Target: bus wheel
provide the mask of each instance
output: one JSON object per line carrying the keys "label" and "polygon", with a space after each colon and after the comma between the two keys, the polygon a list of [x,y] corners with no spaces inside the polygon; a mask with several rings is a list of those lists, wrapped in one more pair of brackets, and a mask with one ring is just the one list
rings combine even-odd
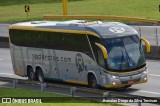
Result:
{"label": "bus wheel", "polygon": [[44,77],[42,69],[39,68],[37,71],[37,80],[41,82],[44,82]]}
{"label": "bus wheel", "polygon": [[123,89],[126,89],[132,86],[130,85],[126,85],[128,86],[123,87]]}
{"label": "bus wheel", "polygon": [[35,75],[33,70],[34,69],[30,67],[28,70],[27,74],[28,78],[28,80],[32,81],[35,80]]}
{"label": "bus wheel", "polygon": [[89,82],[89,87],[94,88],[98,88],[97,83],[97,81],[94,75],[92,75],[89,77],[89,81],[88,84]]}
{"label": "bus wheel", "polygon": [[118,89],[125,90],[132,86],[133,85],[127,85],[123,87],[121,87]]}

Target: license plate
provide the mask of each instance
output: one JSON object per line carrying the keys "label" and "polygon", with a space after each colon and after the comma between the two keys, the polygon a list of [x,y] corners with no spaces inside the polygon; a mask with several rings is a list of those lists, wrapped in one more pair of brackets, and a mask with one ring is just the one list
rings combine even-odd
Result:
{"label": "license plate", "polygon": [[130,84],[134,83],[134,81],[128,81],[128,84]]}

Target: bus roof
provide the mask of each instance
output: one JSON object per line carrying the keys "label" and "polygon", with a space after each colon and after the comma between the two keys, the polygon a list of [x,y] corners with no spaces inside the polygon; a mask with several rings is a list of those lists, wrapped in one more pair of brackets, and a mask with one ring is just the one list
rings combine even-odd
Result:
{"label": "bus roof", "polygon": [[67,30],[84,31],[88,31],[96,34],[100,37],[105,38],[110,38],[120,36],[125,36],[138,34],[136,30],[129,26],[125,24],[118,22],[108,22],[94,21],[78,20],[72,20],[68,21],[39,21],[23,22],[14,24],[10,26],[10,29],[16,29],[16,27],[18,27],[17,30],[20,27],[26,27],[26,31],[29,27],[31,29],[33,28],[50,29],[50,30],[55,29],[59,30],[60,29]]}

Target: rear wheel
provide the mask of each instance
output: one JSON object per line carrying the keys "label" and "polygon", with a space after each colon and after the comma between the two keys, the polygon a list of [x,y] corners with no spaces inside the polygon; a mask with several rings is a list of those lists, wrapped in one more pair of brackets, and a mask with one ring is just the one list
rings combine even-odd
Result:
{"label": "rear wheel", "polygon": [[89,77],[89,81],[88,84],[89,82],[89,87],[94,88],[98,88],[97,81],[94,75],[92,75]]}
{"label": "rear wheel", "polygon": [[37,72],[37,80],[41,82],[44,82],[44,75],[42,69],[38,69]]}
{"label": "rear wheel", "polygon": [[35,80],[35,74],[33,70],[34,69],[30,67],[28,70],[27,77],[28,75],[28,80],[33,81]]}

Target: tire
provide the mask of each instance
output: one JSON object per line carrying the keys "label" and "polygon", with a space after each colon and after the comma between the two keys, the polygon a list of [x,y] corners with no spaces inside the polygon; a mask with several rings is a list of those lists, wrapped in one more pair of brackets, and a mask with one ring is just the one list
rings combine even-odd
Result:
{"label": "tire", "polygon": [[88,84],[89,82],[89,87],[94,88],[98,88],[97,81],[94,75],[92,75],[89,77],[89,81]]}
{"label": "tire", "polygon": [[28,75],[28,80],[33,81],[35,80],[35,74],[33,70],[34,69],[30,67],[28,70],[27,77]]}
{"label": "tire", "polygon": [[37,80],[40,82],[44,82],[44,75],[42,69],[38,69],[37,72]]}
{"label": "tire", "polygon": [[123,88],[126,89],[132,86],[133,85],[128,85]]}
{"label": "tire", "polygon": [[123,87],[121,87],[118,89],[125,90],[132,86],[133,85],[127,85]]}

